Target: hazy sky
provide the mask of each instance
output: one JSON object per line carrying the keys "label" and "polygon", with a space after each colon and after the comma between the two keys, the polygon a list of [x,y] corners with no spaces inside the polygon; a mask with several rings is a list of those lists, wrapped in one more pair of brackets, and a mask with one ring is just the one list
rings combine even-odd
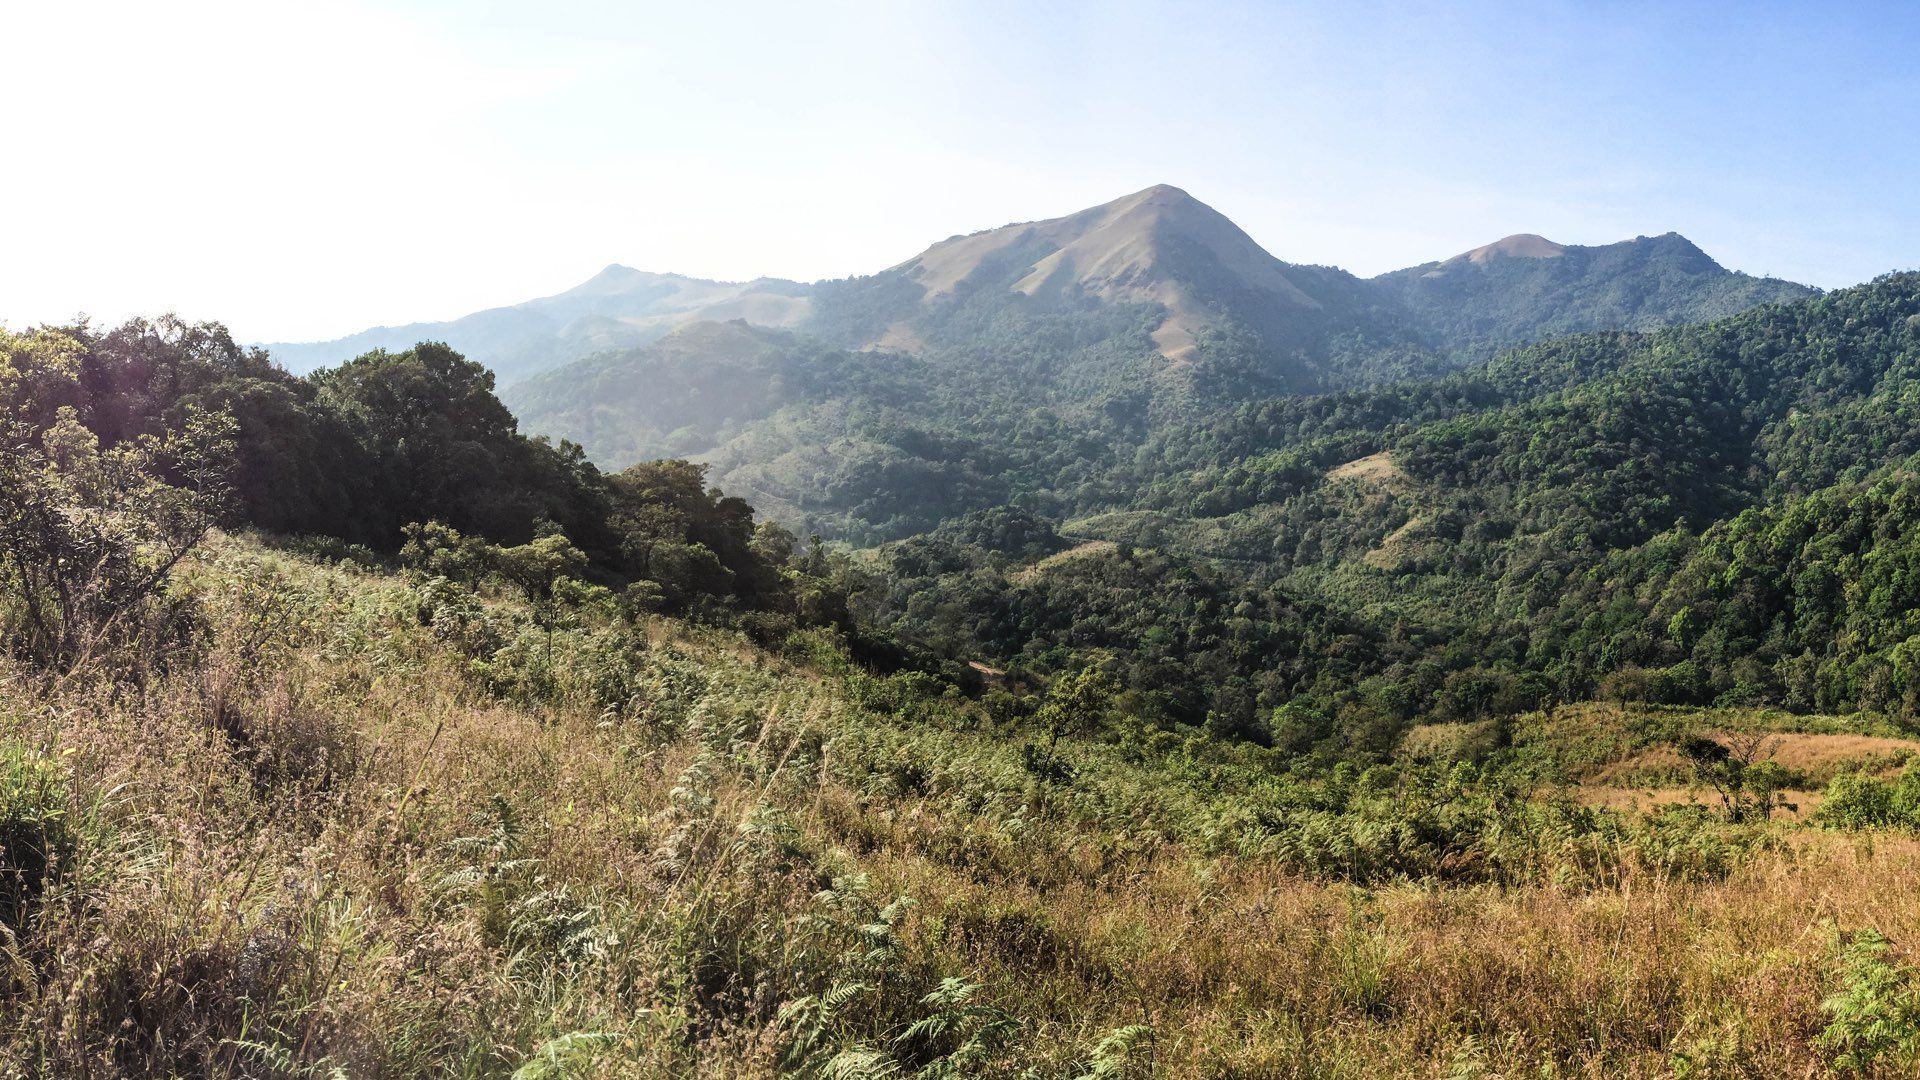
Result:
{"label": "hazy sky", "polygon": [[1179,185],[1229,215],[1279,258],[1378,274],[1525,230],[1580,244],[1678,229],[1730,267],[1837,287],[1920,261],[1920,10],[1910,4],[1320,3],[582,3],[0,0],[0,215],[0,321],[15,327],[89,313],[102,320],[165,311],[225,321],[246,340],[326,338],[374,324],[446,317],[565,289],[611,262],[720,278],[842,276],[885,268],[954,233],[1073,211],[1161,181]]}

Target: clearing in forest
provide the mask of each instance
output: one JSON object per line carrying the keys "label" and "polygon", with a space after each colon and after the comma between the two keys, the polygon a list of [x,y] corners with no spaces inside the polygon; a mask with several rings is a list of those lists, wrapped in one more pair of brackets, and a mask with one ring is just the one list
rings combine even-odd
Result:
{"label": "clearing in forest", "polygon": [[1384,485],[1400,485],[1409,481],[1409,475],[1395,461],[1391,451],[1382,451],[1338,465],[1327,472],[1326,479],[1330,481],[1350,480],[1362,483]]}
{"label": "clearing in forest", "polygon": [[1014,584],[1023,585],[1036,581],[1046,571],[1071,560],[1110,553],[1117,549],[1115,542],[1106,540],[1094,540],[1081,543],[1071,548],[1048,556],[1010,575],[1010,579]]}

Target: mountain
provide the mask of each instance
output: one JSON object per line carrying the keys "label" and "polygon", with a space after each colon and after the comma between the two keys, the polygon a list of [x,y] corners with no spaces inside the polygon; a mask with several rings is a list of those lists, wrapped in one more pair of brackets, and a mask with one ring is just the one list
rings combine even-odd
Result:
{"label": "mountain", "polygon": [[660,456],[689,456],[712,466],[712,479],[787,522],[828,535],[869,542],[906,536],[1016,496],[1056,514],[1141,509],[1140,489],[1228,512],[1249,497],[1294,483],[1288,470],[1263,469],[1243,487],[1184,494],[1164,463],[1178,459],[1199,470],[1219,467],[1217,437],[1239,438],[1229,420],[1259,403],[1444,374],[1552,334],[1661,327],[1813,294],[1805,287],[1728,272],[1677,234],[1587,249],[1526,234],[1370,281],[1335,268],[1287,263],[1269,253],[1226,217],[1179,189],[1161,185],[1074,214],[954,237],[880,273],[808,286],[806,319],[786,331],[690,324],[664,342],[606,352],[507,386],[502,394],[528,429],[575,440],[607,468]]}
{"label": "mountain", "polygon": [[1708,321],[1762,304],[1802,298],[1818,292],[1804,285],[1728,271],[1685,237],[1673,232],[1596,247],[1562,245],[1533,234],[1517,234],[1441,261],[1400,270],[1373,279],[1372,284],[1404,305],[1456,358],[1482,358],[1500,350],[1549,337],[1610,329],[1647,330],[1677,323]]}
{"label": "mountain", "polygon": [[933,358],[1030,348],[1038,338],[1049,359],[1026,372],[1046,385],[1108,383],[1116,366],[1161,388],[1207,395],[1299,392],[1432,368],[1439,359],[1395,300],[1379,296],[1363,280],[1336,268],[1290,264],[1276,258],[1220,213],[1176,187],[1159,185],[1065,217],[1021,223],[949,239],[878,275],[815,285],[813,317],[806,330],[849,348],[880,348]]}
{"label": "mountain", "polygon": [[1364,280],[1334,267],[1287,263],[1270,253],[1229,219],[1177,187],[1158,185],[1077,213],[953,237],[877,274],[808,285],[772,279],[730,284],[614,266],[566,293],[447,321],[378,328],[330,342],[267,346],[292,371],[333,364],[374,348],[403,349],[421,340],[442,340],[494,369],[502,387],[594,354],[640,347],[689,322],[743,320],[752,325],[797,330],[845,349],[890,351],[973,365],[981,352],[1045,354],[1022,367],[1031,392],[1079,392],[1142,379],[1164,392],[1221,401],[1273,393],[1311,392],[1447,370],[1544,337],[1603,329],[1645,329],[1724,316],[1758,304],[1809,295],[1807,287],[1727,271],[1677,233],[1598,247],[1568,246],[1523,234],[1447,259]]}
{"label": "mountain", "polygon": [[[994,280],[974,291],[997,325],[923,355],[843,348],[795,332],[710,320],[521,384],[557,396],[551,416],[701,447],[731,487],[792,493],[768,508],[911,534],[862,552],[800,542],[684,461],[649,462],[611,476],[515,428],[484,367],[431,343],[299,379],[210,325],[161,320],[0,334],[0,682],[6,859],[0,913],[22,983],[0,1053],[48,1075],[506,1074],[761,1075],[1735,1075],[1757,1060],[1784,1074],[1910,1076],[1918,968],[1872,927],[1911,928],[1920,768],[1920,274],[1901,275],[1704,324],[1554,338],[1441,377],[1218,405],[1174,393],[1233,336],[1207,327],[1190,362],[1153,348],[1165,306],[1032,308]],[[1104,348],[1133,370],[1177,376],[1141,390],[1094,382]],[[1482,259],[1566,258],[1528,240]],[[915,327],[955,333],[967,311]]]}
{"label": "mountain", "polygon": [[772,278],[743,283],[718,282],[610,265],[588,281],[557,295],[479,312],[450,321],[375,328],[328,342],[270,344],[265,347],[291,371],[302,372],[333,365],[375,349],[403,350],[421,341],[442,341],[492,368],[502,385],[598,352],[646,344],[685,322],[701,319],[745,319],[764,326],[792,326],[804,321],[808,308],[805,286]]}
{"label": "mountain", "polygon": [[1194,358],[1201,338],[1235,319],[1270,326],[1339,318],[1343,310],[1362,305],[1357,279],[1338,271],[1288,265],[1267,252],[1226,217],[1178,188],[1160,185],[1066,217],[1007,226],[945,241],[879,276],[902,280],[920,288],[919,310],[863,344],[925,349],[914,323],[929,310],[970,291],[1002,292],[1039,303],[1059,304],[1085,300],[1155,307],[1161,315],[1149,335],[1157,351],[1176,363]]}
{"label": "mountain", "polygon": [[760,420],[818,387],[838,350],[788,332],[737,321],[699,321],[682,326],[655,342],[624,352],[602,354],[512,385],[504,392],[518,415],[538,418],[535,429],[564,431],[599,461],[624,461],[705,455],[745,424]]}

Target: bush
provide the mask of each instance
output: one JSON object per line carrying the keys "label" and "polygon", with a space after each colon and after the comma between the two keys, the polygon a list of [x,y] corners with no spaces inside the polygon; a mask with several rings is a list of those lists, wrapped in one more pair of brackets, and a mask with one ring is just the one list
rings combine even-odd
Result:
{"label": "bush", "polygon": [[16,423],[0,428],[0,547],[9,557],[0,563],[0,630],[17,655],[44,669],[65,672],[98,662],[150,658],[139,651],[115,648],[139,640],[151,646],[173,621],[163,599],[175,567],[209,535],[225,502],[224,464],[231,454],[231,420],[198,416],[181,431],[162,438],[147,436],[106,449],[69,408],[61,410],[55,423],[37,438],[29,427]]}
{"label": "bush", "polygon": [[75,845],[68,817],[69,776],[61,764],[11,740],[0,743],[0,923],[16,935],[26,932],[33,909],[51,879],[70,861]]}
{"label": "bush", "polygon": [[1816,815],[1816,820],[1834,827],[1857,829],[1879,827],[1920,829],[1920,772],[1910,766],[1891,782],[1858,772],[1844,773],[1834,778]]}

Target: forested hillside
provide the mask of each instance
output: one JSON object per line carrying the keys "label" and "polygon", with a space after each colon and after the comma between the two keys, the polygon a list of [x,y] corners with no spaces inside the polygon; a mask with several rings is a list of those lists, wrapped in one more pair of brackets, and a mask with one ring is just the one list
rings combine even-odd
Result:
{"label": "forested hillside", "polygon": [[[1920,504],[1902,406],[1920,349],[1920,279],[1900,277],[1704,327],[1555,341],[1437,381],[1250,403],[1127,460],[1087,464],[1086,517],[1063,521],[1031,490],[866,551],[800,540],[672,459],[605,475],[573,447],[523,437],[481,368],[442,344],[369,354],[298,379],[209,323],[47,328],[0,337],[0,1061],[20,1076],[858,1077],[1908,1076],[1920,1061],[1920,971],[1903,947],[1920,929],[1911,881],[1920,864],[1913,527]],[[782,394],[848,377],[832,350]],[[781,334],[728,328],[742,348],[787,348]],[[735,398],[762,382],[743,364]]]}
{"label": "forested hillside", "polygon": [[1675,232],[1595,247],[1561,245],[1534,235],[1513,236],[1440,262],[1400,270],[1374,279],[1373,284],[1393,294],[1425,323],[1436,328],[1444,346],[1463,359],[1483,359],[1494,352],[1546,338],[1611,329],[1650,330],[1676,323],[1702,322],[1732,315],[1761,304],[1804,298],[1815,291],[1783,281],[1728,272],[1693,243]]}
{"label": "forested hillside", "polygon": [[[529,429],[579,441],[593,461],[612,468],[663,455],[689,455],[713,465],[715,480],[796,528],[862,544],[920,534],[952,518],[1015,501],[1062,519],[1140,504],[1137,466],[1169,441],[1210,440],[1224,415],[1284,398],[1442,375],[1516,345],[1567,333],[1691,323],[1814,292],[1799,285],[1729,273],[1677,234],[1594,248],[1502,242],[1455,258],[1368,280],[1331,267],[1285,264],[1223,216],[1181,190],[1162,185],[1064,218],[1013,225],[947,240],[883,273],[810,285],[806,318],[773,332],[749,324],[689,324],[653,345],[606,352],[508,385],[503,395]],[[1209,453],[1194,466],[1236,467],[1237,459]]]}
{"label": "forested hillside", "polygon": [[[1134,670],[1130,684],[1182,717],[1293,745],[1329,737],[1348,749],[1380,746],[1421,715],[1465,719],[1601,694],[1680,703],[1760,704],[1905,714],[1907,596],[1896,553],[1914,444],[1906,408],[1920,354],[1920,278],[1906,274],[1797,304],[1772,306],[1717,323],[1640,335],[1583,336],[1525,349],[1454,377],[1339,395],[1274,399],[1159,437],[1100,486],[1135,494],[1106,508],[1057,509],[1036,498],[1028,530],[1083,555],[1051,565],[952,528],[883,548],[885,589],[873,591],[871,616],[906,633],[1048,671],[1114,651]],[[1318,630],[1331,616],[1378,645],[1330,648]],[[1313,642],[1311,673],[1301,680],[1278,642]]]}

